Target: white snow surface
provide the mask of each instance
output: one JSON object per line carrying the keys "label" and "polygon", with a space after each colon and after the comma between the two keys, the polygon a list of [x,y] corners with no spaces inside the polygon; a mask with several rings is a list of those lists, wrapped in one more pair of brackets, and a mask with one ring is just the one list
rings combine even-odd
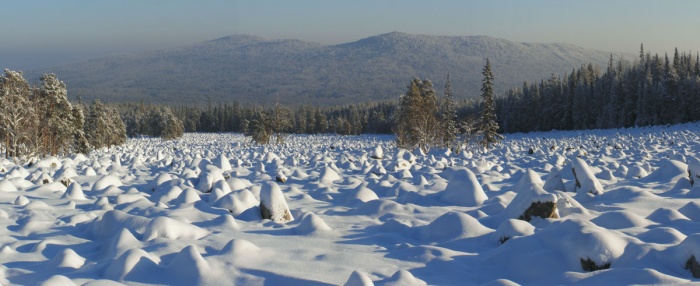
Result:
{"label": "white snow surface", "polygon": [[[291,135],[281,146],[254,146],[240,134],[186,134],[182,139],[171,141],[149,138],[130,139],[124,146],[98,150],[85,156],[49,157],[29,166],[0,158],[0,285],[518,285],[570,285],[686,284],[700,282],[685,266],[690,257],[700,257],[700,186],[695,185],[700,177],[700,123],[648,128],[514,134],[487,152],[476,149],[457,154],[436,148],[426,153],[396,149],[392,136]],[[559,219],[533,218],[530,223],[516,218],[534,201],[556,201]],[[260,200],[274,209],[288,209],[294,221],[262,220]],[[609,268],[590,272],[583,269],[581,260],[589,260],[601,267],[609,263]],[[285,175],[286,183],[274,183],[277,175]]]}

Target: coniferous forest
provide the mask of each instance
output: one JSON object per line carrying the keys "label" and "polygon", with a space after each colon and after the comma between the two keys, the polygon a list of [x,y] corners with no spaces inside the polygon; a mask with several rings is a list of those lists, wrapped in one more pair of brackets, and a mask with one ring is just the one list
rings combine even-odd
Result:
{"label": "coniferous forest", "polygon": [[[700,104],[700,59],[697,54],[675,52],[672,56],[645,53],[642,46],[638,59],[633,62],[614,59],[612,55],[606,68],[587,63],[565,75],[553,75],[536,83],[523,83],[522,87],[512,89],[495,97],[497,120],[501,133],[509,133],[538,131],[595,129],[672,124],[700,120],[700,111],[693,107]],[[389,101],[362,103],[333,107],[302,106],[298,107],[280,107],[288,122],[282,131],[288,133],[334,133],[346,135],[367,133],[382,134],[393,133],[399,99]],[[246,132],[258,113],[265,111],[274,114],[273,105],[262,107],[231,102],[196,106],[172,106],[172,111],[183,123],[185,132]],[[480,99],[454,99],[458,127],[467,122],[479,121]],[[437,96],[439,109],[443,108],[445,96]],[[133,109],[133,104],[122,106],[121,110]],[[493,84],[498,85],[498,74]],[[458,96],[464,92],[452,91]],[[442,109],[430,112],[442,113]],[[453,75],[453,79],[459,80],[458,76]]]}

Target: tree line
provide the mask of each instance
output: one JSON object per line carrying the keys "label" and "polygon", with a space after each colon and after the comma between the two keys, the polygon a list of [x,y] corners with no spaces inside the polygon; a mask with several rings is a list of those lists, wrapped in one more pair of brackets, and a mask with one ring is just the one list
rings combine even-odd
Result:
{"label": "tree line", "polygon": [[614,61],[611,54],[607,67],[604,71],[590,64],[584,65],[561,77],[554,75],[537,83],[524,83],[522,87],[510,90],[496,100],[497,111],[500,115],[499,121],[502,131],[507,133],[558,130],[575,130],[599,128],[614,128],[681,123],[700,120],[700,111],[696,108],[700,102],[700,54],[679,53],[677,48],[671,58],[667,55],[662,56],[645,53],[642,44],[639,54],[639,58],[632,63],[624,60]]}
{"label": "tree line", "polygon": [[[96,100],[88,107],[81,103],[71,104],[67,98],[66,85],[53,74],[43,74],[40,86],[30,85],[23,77],[22,72],[5,69],[4,74],[0,75],[0,145],[4,152],[6,158],[29,158],[37,156],[62,155],[77,153],[87,153],[94,149],[122,144],[126,141],[125,127],[119,115],[114,108],[107,106]],[[85,117],[85,110],[89,111]]]}

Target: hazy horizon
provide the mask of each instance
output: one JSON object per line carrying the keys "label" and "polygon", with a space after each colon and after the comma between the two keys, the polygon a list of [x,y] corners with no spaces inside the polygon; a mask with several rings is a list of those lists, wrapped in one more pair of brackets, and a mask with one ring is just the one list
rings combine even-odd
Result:
{"label": "hazy horizon", "polygon": [[647,51],[654,53],[672,52],[675,47],[683,51],[697,51],[700,41],[697,37],[688,37],[700,21],[693,14],[700,6],[700,1],[610,1],[580,2],[540,0],[532,1],[443,1],[427,3],[420,1],[360,1],[344,2],[307,0],[291,2],[261,1],[208,1],[203,3],[184,1],[121,1],[117,2],[87,1],[41,1],[19,1],[6,3],[3,10],[13,12],[0,18],[0,24],[11,28],[3,32],[3,43],[0,47],[0,67],[5,68],[27,70],[83,60],[116,53],[129,53],[183,46],[235,34],[248,34],[273,39],[297,39],[328,44],[339,44],[394,31],[413,34],[460,36],[483,35],[519,42],[540,43],[564,43],[611,52],[636,52],[643,42]]}

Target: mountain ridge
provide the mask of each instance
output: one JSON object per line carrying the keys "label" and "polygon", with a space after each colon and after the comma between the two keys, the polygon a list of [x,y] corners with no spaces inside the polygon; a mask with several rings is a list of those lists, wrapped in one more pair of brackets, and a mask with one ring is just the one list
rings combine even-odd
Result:
{"label": "mountain ridge", "polygon": [[492,61],[497,92],[521,86],[523,81],[538,81],[553,74],[562,74],[583,64],[593,63],[603,67],[611,53],[560,43],[550,44],[520,43],[488,36],[446,36],[424,35],[391,32],[335,45],[326,45],[314,42],[292,39],[273,40],[253,35],[237,34],[176,48],[156,50],[133,54],[113,55],[65,65],[27,72],[27,78],[31,79],[45,72],[54,72],[66,83],[71,94],[80,95],[85,99],[97,98],[110,102],[139,101],[178,104],[205,104],[209,102],[228,102],[234,100],[242,103],[261,104],[281,103],[295,105],[335,105],[396,98],[405,91],[406,86],[413,77],[430,78],[437,90],[441,90],[446,74],[450,73],[457,98],[476,97],[479,93],[483,63],[487,57]]}

